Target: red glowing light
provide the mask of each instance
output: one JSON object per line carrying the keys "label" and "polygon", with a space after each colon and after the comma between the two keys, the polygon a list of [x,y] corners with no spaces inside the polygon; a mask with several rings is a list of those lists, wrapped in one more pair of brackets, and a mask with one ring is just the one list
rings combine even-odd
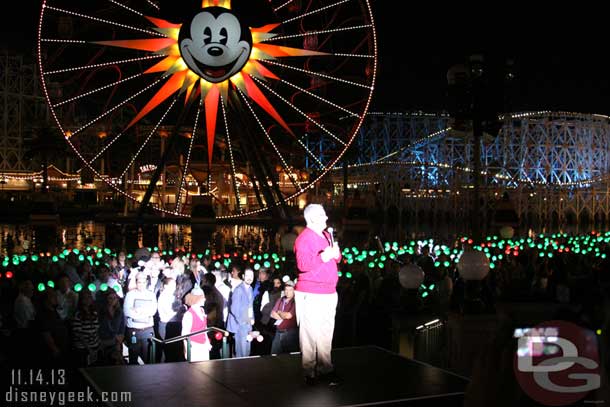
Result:
{"label": "red glowing light", "polygon": [[223,335],[224,337],[223,333],[219,332],[216,332],[214,336],[216,340],[220,341],[221,339],[222,341]]}
{"label": "red glowing light", "polygon": [[11,271],[7,271],[5,275],[7,279],[11,279],[13,277],[13,273]]}

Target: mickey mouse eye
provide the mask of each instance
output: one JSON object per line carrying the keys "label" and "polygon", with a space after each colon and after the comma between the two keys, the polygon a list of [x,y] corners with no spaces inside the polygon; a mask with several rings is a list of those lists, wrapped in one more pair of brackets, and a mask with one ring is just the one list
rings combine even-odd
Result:
{"label": "mickey mouse eye", "polygon": [[220,31],[220,43],[224,45],[226,45],[227,41],[227,36],[228,36],[226,28],[222,27]]}
{"label": "mickey mouse eye", "polygon": [[211,41],[212,33],[210,27],[205,27],[204,32],[203,31],[204,36],[203,40],[206,45],[210,43]]}

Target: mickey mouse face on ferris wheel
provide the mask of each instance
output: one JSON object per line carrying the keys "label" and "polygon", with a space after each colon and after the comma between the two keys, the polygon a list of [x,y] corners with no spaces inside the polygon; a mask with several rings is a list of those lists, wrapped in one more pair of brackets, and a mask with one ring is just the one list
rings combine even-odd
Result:
{"label": "mickey mouse face on ferris wheel", "polygon": [[179,36],[179,44],[181,56],[188,67],[202,78],[211,83],[219,83],[238,73],[248,61],[252,48],[252,36],[248,27],[242,23],[234,13],[227,9],[220,7],[210,7],[202,9],[182,25]]}

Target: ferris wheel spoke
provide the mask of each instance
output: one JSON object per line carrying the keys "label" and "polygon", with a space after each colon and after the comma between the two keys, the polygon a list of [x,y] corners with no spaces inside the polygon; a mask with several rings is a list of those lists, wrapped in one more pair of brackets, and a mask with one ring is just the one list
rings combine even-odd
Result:
{"label": "ferris wheel spoke", "polygon": [[[303,37],[307,37],[322,34],[333,34],[338,32],[347,31],[366,29],[371,29],[374,27],[370,24],[366,24],[364,25],[352,26],[340,28],[321,30],[310,31],[303,33],[296,34],[280,35],[272,37],[266,38],[261,39],[261,42],[274,42],[274,41],[290,39]],[[339,54],[333,54],[336,55],[341,55]]]}
{"label": "ferris wheel spoke", "polygon": [[345,147],[347,144],[337,136],[331,132],[324,126],[320,123],[313,119],[291,102],[289,101],[269,87],[265,82],[255,77],[254,76],[254,80],[284,102],[291,107],[297,112],[304,118],[312,123],[321,130],[327,134],[336,141]]}
{"label": "ferris wheel spoke", "polygon": [[[122,172],[119,178],[123,178],[129,169],[134,163],[141,152],[148,143],[166,117],[169,112],[173,107],[176,103],[178,99],[176,96],[168,108],[164,113],[155,126],[150,132],[147,137],[138,150],[133,156],[130,162],[127,166]],[[151,187],[149,184],[149,188]]]}
{"label": "ferris wheel spoke", "polygon": [[51,10],[60,13],[82,18],[82,19],[94,21],[110,25],[128,29],[145,33],[156,36],[165,37],[165,34],[150,30],[132,26],[96,17],[60,8],[46,5],[44,10]]}
{"label": "ferris wheel spoke", "polygon": [[153,1],[149,0],[145,0],[147,4],[153,8],[156,8],[154,9],[158,10],[160,9],[159,5],[155,4]]}
{"label": "ferris wheel spoke", "polygon": [[321,73],[295,67],[274,61],[270,60],[265,60],[266,63],[281,67],[295,71],[307,74],[307,75],[320,77],[347,84],[363,88],[370,90],[373,90],[373,86],[359,83],[328,75]]}
{"label": "ferris wheel spoke", "polygon": [[165,55],[147,55],[149,56],[119,60],[102,63],[85,65],[74,67],[60,69],[44,72],[41,73],[45,76],[61,73],[64,73],[97,68],[116,65],[121,65],[121,64],[137,62],[165,57]]}
{"label": "ferris wheel spoke", "polygon": [[199,124],[199,119],[200,113],[202,109],[203,103],[203,98],[201,97],[198,99],[200,100],[199,107],[197,108],[195,120],[193,127],[192,137],[191,137],[187,153],[187,157],[185,163],[184,169],[182,172],[178,190],[178,195],[176,203],[176,207],[175,211],[180,213],[182,205],[181,201],[182,195],[182,188],[183,188],[187,173],[188,173],[190,166],[191,155]]}
{"label": "ferris wheel spoke", "polygon": [[241,213],[241,200],[239,186],[237,181],[233,150],[227,118],[226,111],[224,103],[225,103],[224,97],[221,95],[220,103],[222,111],[225,128],[225,132],[229,149],[230,161],[231,168],[232,174],[232,178],[233,188],[236,199],[236,203],[237,211]]}
{"label": "ferris wheel spoke", "polygon": [[310,96],[346,113],[351,116],[358,118],[362,117],[361,116],[345,108],[326,99],[294,84],[284,79],[279,79],[280,82],[300,91],[301,92]]}
{"label": "ferris wheel spoke", "polygon": [[107,110],[89,122],[73,132],[71,138],[77,135],[94,124],[101,119],[105,117],[114,111],[154,86],[160,82],[164,77],[158,79],[144,88],[129,97],[113,107]]}
{"label": "ferris wheel spoke", "polygon": [[295,181],[292,176],[292,173],[289,169],[289,167],[285,159],[280,152],[276,145],[273,141],[257,115],[241,90],[238,91],[244,102],[255,119],[260,129],[263,133],[279,158],[281,165],[286,173],[287,173],[292,183],[297,190],[299,189]]}
{"label": "ferris wheel spoke", "polygon": [[285,7],[294,1],[295,0],[288,0],[279,6],[275,8],[274,7],[274,12],[276,12]]}
{"label": "ferris wheel spoke", "polygon": [[88,44],[89,42],[84,40],[80,40],[60,39],[47,38],[43,38],[39,41],[46,43],[53,43],[74,44]]}
{"label": "ferris wheel spoke", "polygon": [[126,5],[122,4],[115,0],[107,0],[110,2],[129,11],[142,17],[145,17],[144,14],[139,11],[132,8]]}
{"label": "ferris wheel spoke", "polygon": [[331,4],[327,5],[311,11],[302,14],[281,22],[282,25],[297,20],[301,20],[306,17],[312,15],[325,11],[328,9],[341,5],[348,2],[353,0],[342,0]]}
{"label": "ferris wheel spoke", "polygon": [[143,73],[139,73],[131,76],[100,87],[79,95],[65,100],[52,105],[53,109],[68,103],[73,102],[82,98],[90,96],[96,93],[106,89],[111,88],[120,84],[139,77],[143,76]]}

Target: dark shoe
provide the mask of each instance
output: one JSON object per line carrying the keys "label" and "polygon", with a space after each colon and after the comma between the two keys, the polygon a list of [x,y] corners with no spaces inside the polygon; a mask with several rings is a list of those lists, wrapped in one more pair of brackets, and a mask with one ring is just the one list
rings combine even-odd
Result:
{"label": "dark shoe", "polygon": [[341,380],[339,376],[337,375],[335,371],[333,371],[326,374],[320,376],[320,380],[326,383],[330,386],[337,386],[341,384]]}
{"label": "dark shoe", "polygon": [[305,379],[305,383],[310,386],[316,385],[318,382],[317,378],[313,376],[306,376]]}

